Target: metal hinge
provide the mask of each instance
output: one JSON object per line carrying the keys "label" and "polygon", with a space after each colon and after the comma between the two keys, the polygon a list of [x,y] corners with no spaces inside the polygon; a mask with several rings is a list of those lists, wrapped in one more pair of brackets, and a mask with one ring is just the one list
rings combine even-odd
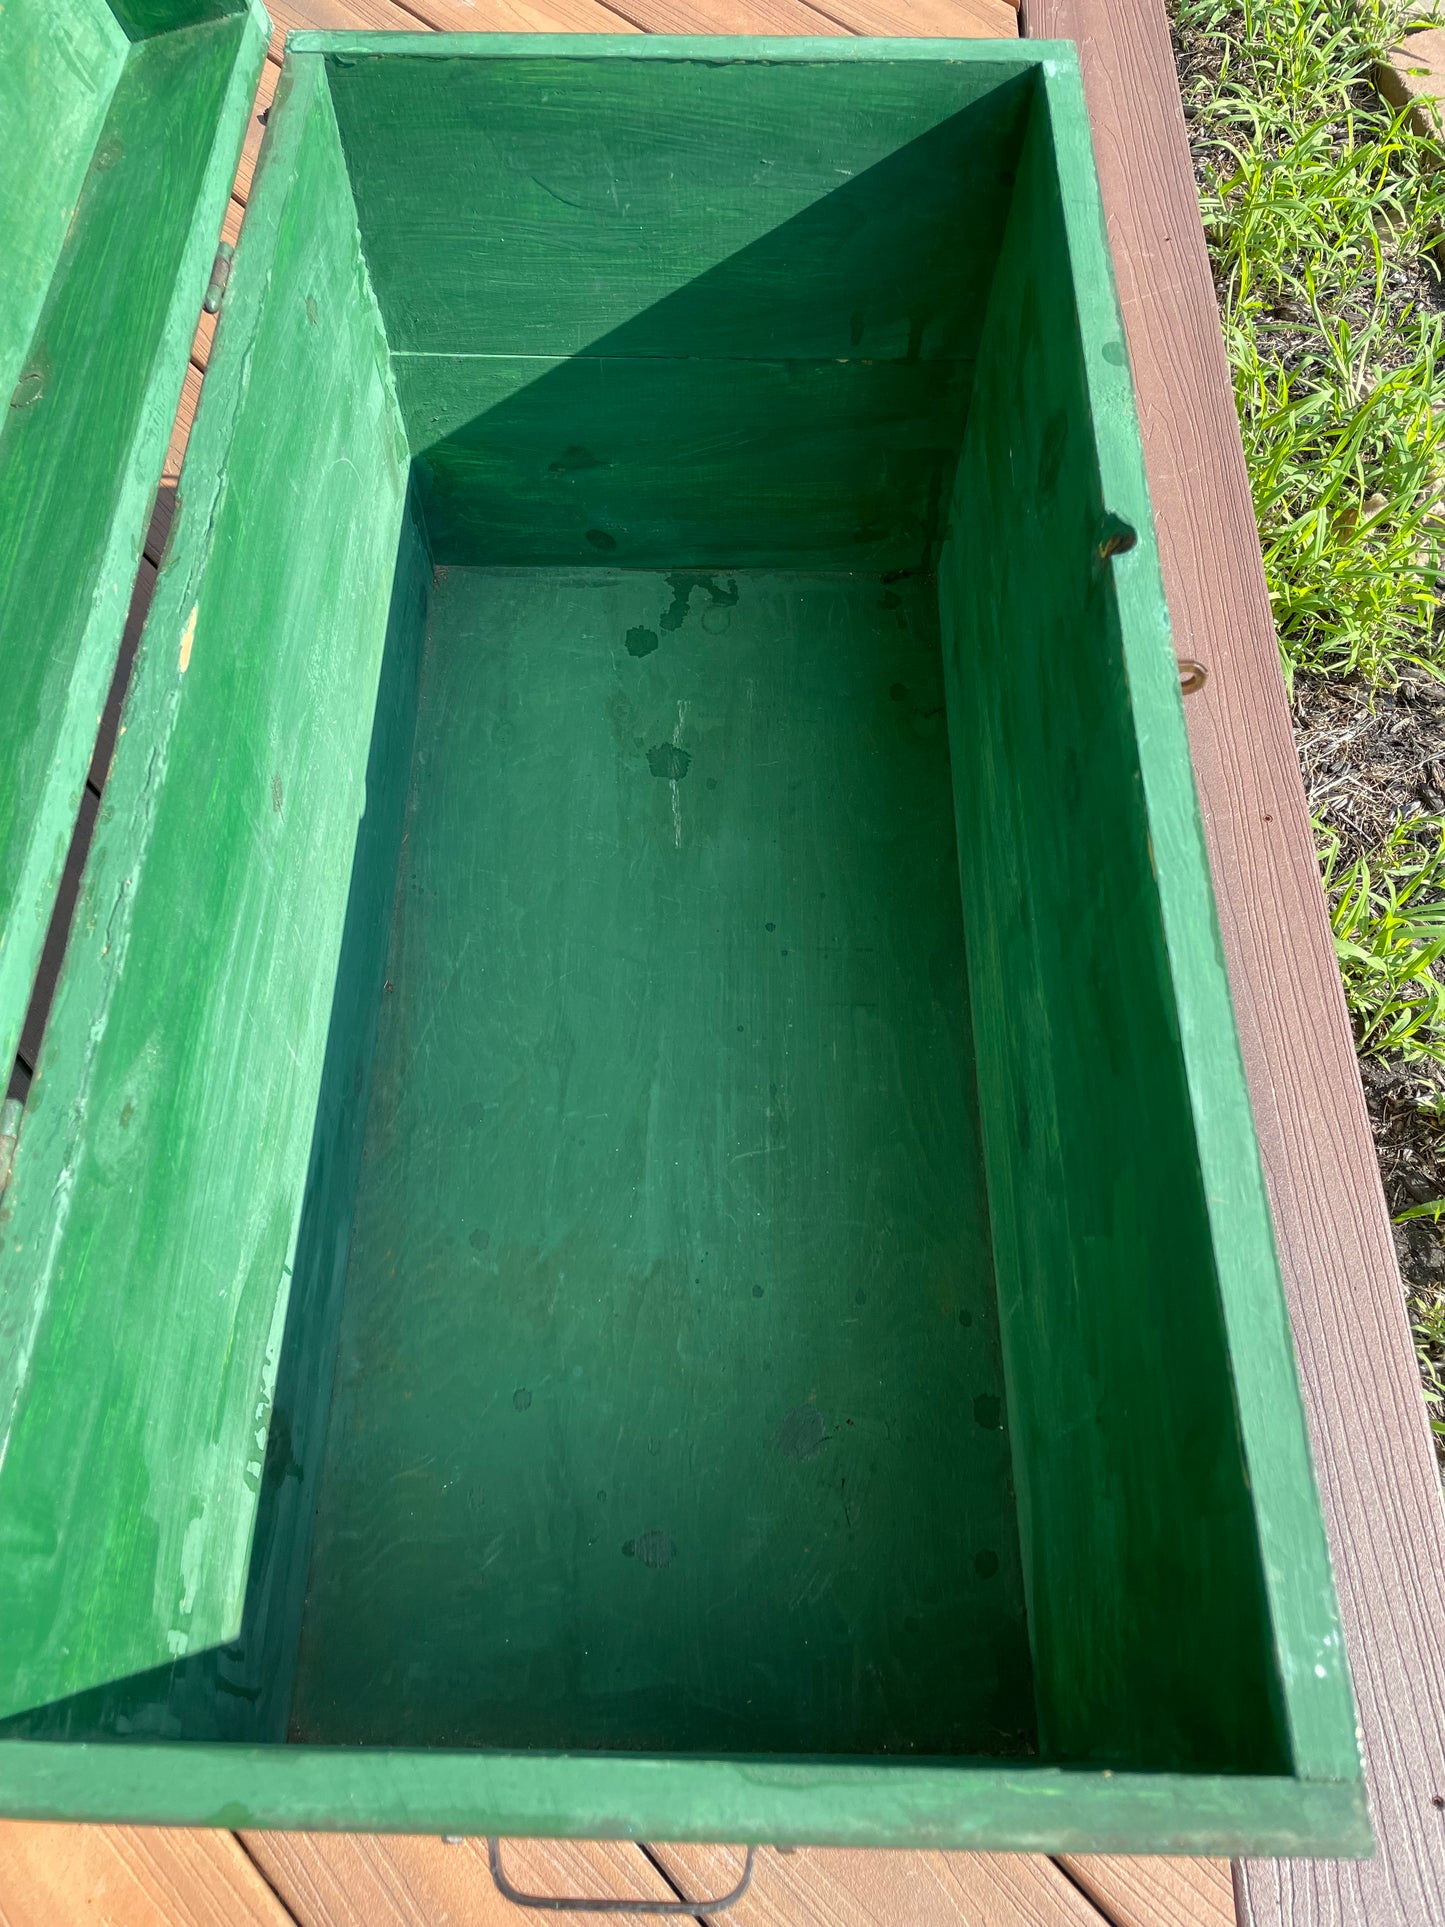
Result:
{"label": "metal hinge", "polygon": [[219,312],[228,282],[234,251],[232,244],[223,242],[219,246],[212,267],[210,279],[203,302],[203,313],[212,314]]}

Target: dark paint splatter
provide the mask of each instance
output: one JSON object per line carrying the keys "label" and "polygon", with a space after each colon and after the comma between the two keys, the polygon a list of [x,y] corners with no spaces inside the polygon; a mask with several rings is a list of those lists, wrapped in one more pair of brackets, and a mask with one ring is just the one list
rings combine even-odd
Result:
{"label": "dark paint splatter", "polygon": [[997,1430],[1001,1428],[1001,1402],[998,1396],[989,1394],[980,1394],[973,1400],[973,1410],[976,1422],[984,1429]]}
{"label": "dark paint splatter", "polygon": [[982,1578],[988,1579],[996,1575],[999,1569],[999,1557],[992,1549],[982,1549],[975,1554],[974,1564],[977,1574]]}
{"label": "dark paint splatter", "polygon": [[656,650],[659,646],[659,639],[655,631],[639,624],[629,629],[625,639],[625,645],[629,654],[635,658],[643,658]]}
{"label": "dark paint splatter", "polygon": [[484,1229],[479,1228],[470,1233],[469,1242],[472,1247],[478,1250],[486,1250],[490,1244],[490,1237],[488,1232]]}
{"label": "dark paint splatter", "polygon": [[669,574],[667,579],[672,595],[671,606],[660,616],[660,628],[671,633],[681,628],[687,616],[691,597],[696,588],[709,596],[711,609],[729,610],[737,604],[740,595],[735,580],[730,580],[726,589],[720,588],[712,575],[687,572]]}
{"label": "dark paint splatter", "polygon": [[656,778],[676,781],[682,780],[687,774],[692,758],[690,752],[673,743],[664,743],[649,749],[647,758],[650,771]]}
{"label": "dark paint splatter", "polygon": [[889,692],[890,698],[896,702],[904,702],[908,700],[908,691],[906,686],[900,682],[894,682],[890,687]]}
{"label": "dark paint splatter", "polygon": [[866,1305],[867,1301],[867,1294],[860,1289],[855,1292],[855,1304],[860,1307]]}
{"label": "dark paint splatter", "polygon": [[273,1410],[266,1443],[263,1476],[266,1483],[274,1487],[287,1478],[303,1480],[303,1469],[294,1456],[288,1415],[284,1411]]}
{"label": "dark paint splatter", "polygon": [[771,933],[775,932],[776,928],[775,922],[767,921],[764,926],[766,932]]}
{"label": "dark paint splatter", "polygon": [[525,1387],[517,1389],[514,1393],[513,1402],[514,1409],[520,1413],[529,1409],[533,1401],[531,1391]]}
{"label": "dark paint splatter", "polygon": [[761,1299],[764,1295],[764,1288],[760,1285],[755,1284],[752,1288],[752,1297],[755,1299]]}
{"label": "dark paint splatter", "polygon": [[598,528],[592,528],[585,531],[585,539],[593,548],[605,553],[615,551],[618,545],[615,537],[606,531]]}
{"label": "dark paint splatter", "polygon": [[962,1327],[967,1328],[972,1327],[974,1320],[971,1311],[964,1309],[959,1311],[959,1322]]}
{"label": "dark paint splatter", "polygon": [[779,1450],[786,1456],[800,1463],[805,1463],[817,1457],[822,1451],[827,1441],[827,1426],[823,1415],[813,1405],[794,1409],[785,1415],[777,1431],[776,1442]]}
{"label": "dark paint splatter", "polygon": [[549,473],[556,475],[582,472],[607,467],[608,463],[595,456],[585,447],[575,445],[568,448],[549,465]]}
{"label": "dark paint splatter", "polygon": [[634,1558],[649,1569],[661,1569],[670,1564],[675,1556],[675,1543],[666,1531],[650,1530],[625,1543],[622,1548],[623,1556]]}

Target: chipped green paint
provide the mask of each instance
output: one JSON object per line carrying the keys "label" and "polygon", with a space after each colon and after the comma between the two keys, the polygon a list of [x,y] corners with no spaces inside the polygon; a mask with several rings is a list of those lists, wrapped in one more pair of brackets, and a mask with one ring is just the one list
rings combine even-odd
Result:
{"label": "chipped green paint", "polygon": [[6,1623],[0,1809],[38,1816],[1094,1851],[1362,1852],[1369,1841],[1347,1678],[1216,933],[1078,76],[1071,52],[1043,44],[303,37],[281,82],[72,945],[5,1206],[12,1421],[0,1476],[0,1617]]}

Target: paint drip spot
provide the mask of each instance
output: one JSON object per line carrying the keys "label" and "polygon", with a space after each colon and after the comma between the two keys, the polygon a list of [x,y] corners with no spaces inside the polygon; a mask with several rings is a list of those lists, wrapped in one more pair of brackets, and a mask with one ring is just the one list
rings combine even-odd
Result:
{"label": "paint drip spot", "polygon": [[976,1554],[974,1560],[975,1570],[980,1577],[986,1579],[994,1577],[999,1569],[999,1557],[992,1549],[981,1549]]}
{"label": "paint drip spot", "polygon": [[472,1247],[480,1251],[488,1250],[490,1243],[490,1233],[484,1229],[479,1228],[472,1231],[469,1237],[469,1242]]}
{"label": "paint drip spot", "polygon": [[692,760],[690,752],[673,743],[663,743],[649,749],[647,757],[649,769],[655,778],[680,782],[687,774]]}
{"label": "paint drip spot", "polygon": [[659,646],[659,638],[654,630],[638,624],[627,631],[625,645],[629,654],[635,658],[643,658],[656,650]]}
{"label": "paint drip spot", "polygon": [[737,604],[739,596],[736,580],[730,579],[726,588],[720,587],[713,576],[689,572],[677,572],[666,577],[673,600],[660,618],[659,625],[662,630],[670,632],[680,629],[686,619],[693,591],[700,590],[710,599],[707,613],[726,612]]}
{"label": "paint drip spot", "polygon": [[623,1556],[636,1559],[643,1565],[652,1569],[661,1569],[670,1564],[675,1556],[675,1543],[666,1531],[650,1530],[624,1543],[622,1550]]}
{"label": "paint drip spot", "polygon": [[974,1322],[973,1314],[967,1308],[959,1311],[959,1323],[961,1327],[968,1328],[972,1326]]}
{"label": "paint drip spot", "polygon": [[183,675],[187,671],[191,658],[196,628],[198,612],[198,605],[193,605],[185,626],[181,640],[179,656],[179,673]]}
{"label": "paint drip spot", "polygon": [[973,1401],[974,1418],[980,1427],[990,1430],[1001,1430],[1001,1402],[998,1396],[990,1394],[979,1394]]}
{"label": "paint drip spot", "polygon": [[513,1406],[516,1411],[523,1412],[530,1408],[533,1401],[533,1396],[528,1388],[523,1387],[516,1390],[513,1397]]}
{"label": "paint drip spot", "polygon": [[314,296],[308,295],[305,301],[305,309],[308,323],[314,327],[318,324],[319,310]]}
{"label": "paint drip spot", "polygon": [[764,927],[766,932],[773,933],[776,931],[776,924],[772,921],[766,921]]}
{"label": "paint drip spot", "polygon": [[273,774],[271,786],[271,797],[273,810],[279,815],[283,814],[284,800],[284,792],[282,780],[278,774]]}
{"label": "paint drip spot", "polygon": [[764,1288],[760,1285],[755,1284],[751,1290],[751,1294],[754,1299],[761,1299],[764,1295]]}
{"label": "paint drip spot", "polygon": [[822,1413],[811,1405],[794,1409],[786,1414],[777,1431],[776,1444],[781,1453],[799,1463],[805,1463],[819,1456],[827,1441],[827,1425]]}
{"label": "paint drip spot", "polygon": [[555,475],[579,473],[609,466],[606,462],[597,457],[584,446],[574,445],[564,450],[560,456],[549,465],[549,473]]}

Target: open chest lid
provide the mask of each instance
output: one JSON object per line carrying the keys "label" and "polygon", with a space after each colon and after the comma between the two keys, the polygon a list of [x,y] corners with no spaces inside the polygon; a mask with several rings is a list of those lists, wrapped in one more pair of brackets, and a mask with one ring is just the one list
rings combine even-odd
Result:
{"label": "open chest lid", "polygon": [[0,1064],[12,1064],[96,745],[97,726],[117,660],[138,563],[270,28],[259,0],[11,0],[0,12],[0,386],[7,403],[0,431]]}

